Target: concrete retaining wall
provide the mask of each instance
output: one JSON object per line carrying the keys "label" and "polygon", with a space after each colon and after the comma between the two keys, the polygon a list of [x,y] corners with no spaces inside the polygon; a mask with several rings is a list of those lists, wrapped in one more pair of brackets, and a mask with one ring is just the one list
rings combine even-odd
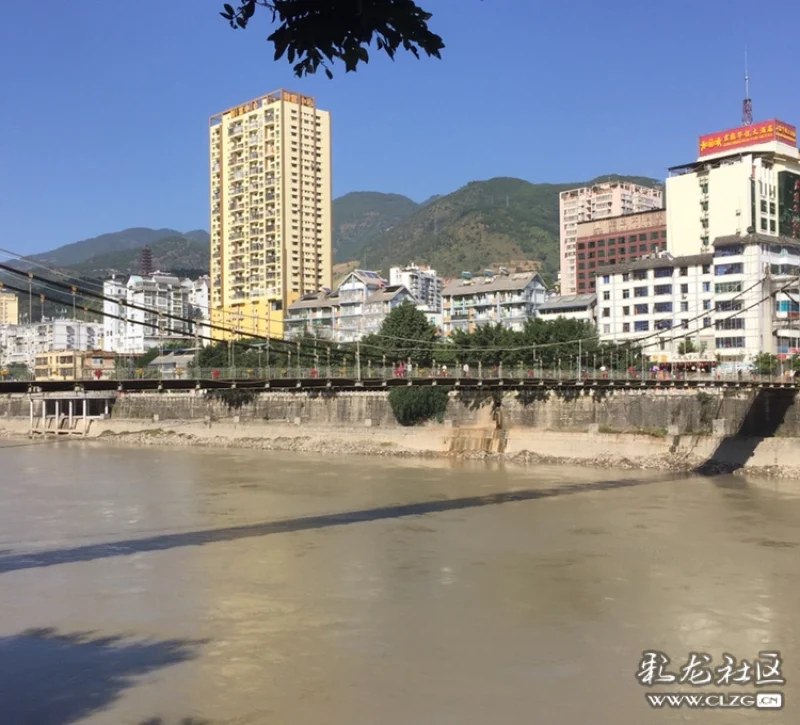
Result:
{"label": "concrete retaining wall", "polygon": [[[643,390],[634,387],[630,389],[569,391],[507,391],[501,394],[475,391],[451,392],[444,421],[455,427],[487,425],[492,409],[499,404],[504,428],[510,431],[516,428],[555,431],[615,433],[620,432],[640,432],[652,435],[727,435],[800,437],[800,411],[791,389],[767,389],[758,393],[745,389],[681,390],[677,389]],[[381,391],[328,394],[319,392],[261,392],[233,391],[227,396],[192,392],[185,393],[129,393],[119,395],[111,410],[112,420],[150,420],[219,421],[230,420],[284,422],[313,426],[362,428],[366,426],[386,428],[398,426],[386,393]],[[0,418],[29,417],[28,398],[24,395],[0,395]]]}
{"label": "concrete retaining wall", "polygon": [[[555,431],[643,432],[653,435],[691,435],[800,436],[800,412],[791,389],[768,389],[758,393],[745,389],[672,390],[668,389],[643,391],[635,388],[610,391],[588,389],[577,394],[567,391],[509,391],[499,394],[472,391],[451,393],[445,419],[455,427],[486,424],[491,408],[499,402],[502,411],[504,429],[525,428]],[[267,392],[249,395],[243,391],[226,400],[209,394],[187,394],[153,393],[120,395],[113,408],[112,417],[118,419],[152,419],[154,414],[161,420],[222,420],[226,419],[282,421],[307,425],[364,427],[393,427],[397,425],[386,392],[355,392],[331,394],[300,392]],[[27,407],[11,404],[11,409],[27,416]]]}

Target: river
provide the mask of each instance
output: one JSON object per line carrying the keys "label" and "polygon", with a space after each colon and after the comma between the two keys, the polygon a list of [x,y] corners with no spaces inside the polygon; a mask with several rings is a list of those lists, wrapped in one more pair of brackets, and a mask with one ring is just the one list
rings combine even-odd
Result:
{"label": "river", "polygon": [[[88,723],[146,725],[290,724],[318,725],[404,725],[721,723],[797,721],[800,673],[800,483],[557,467],[528,469],[485,464],[279,455],[257,451],[131,449],[87,443],[7,443],[0,448],[0,719],[3,725]],[[679,669],[693,651],[751,659],[770,648],[780,650],[787,703],[782,711],[654,709],[645,701],[646,692],[691,691],[687,686],[646,688],[635,678],[644,650],[663,650]],[[757,692],[755,687],[737,686],[720,691]]]}

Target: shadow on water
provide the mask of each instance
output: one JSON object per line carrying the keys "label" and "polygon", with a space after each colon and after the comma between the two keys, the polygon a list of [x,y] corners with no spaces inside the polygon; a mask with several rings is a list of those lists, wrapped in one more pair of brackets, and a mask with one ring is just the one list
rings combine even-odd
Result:
{"label": "shadow on water", "polygon": [[[121,636],[103,637],[88,633],[61,633],[54,629],[32,629],[10,636],[0,637],[0,722],[9,724],[68,725],[110,707],[121,695],[124,690],[136,684],[136,678],[158,669],[193,659],[202,641],[171,640],[153,641],[124,641]],[[203,725],[198,721],[187,720],[195,725]]]}
{"label": "shadow on water", "polygon": [[793,388],[760,388],[750,404],[736,432],[732,435],[721,438],[710,458],[694,470],[699,475],[716,475],[722,473],[731,473],[742,468],[753,456],[757,448],[765,439],[774,437],[785,421],[789,411],[794,405],[797,390]]}
{"label": "shadow on water", "polygon": [[288,519],[222,528],[177,533],[66,548],[0,556],[0,574],[15,571],[156,551],[277,534],[343,526],[352,524],[446,512],[487,506],[627,488],[675,480],[682,475],[671,472],[661,476],[642,479],[623,479],[556,486],[450,499],[439,499],[413,503]]}

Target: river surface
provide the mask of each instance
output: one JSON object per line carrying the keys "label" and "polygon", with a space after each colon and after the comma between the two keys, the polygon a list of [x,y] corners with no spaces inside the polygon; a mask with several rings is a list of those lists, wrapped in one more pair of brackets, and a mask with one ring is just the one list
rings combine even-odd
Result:
{"label": "river surface", "polygon": [[[198,725],[242,724],[367,725],[590,724],[800,722],[800,484],[555,467],[523,468],[362,458],[318,458],[253,451],[135,449],[76,443],[8,443],[0,448],[0,723],[4,725],[97,724]],[[693,651],[751,659],[770,648],[781,652],[786,704],[783,711],[652,709],[636,676],[643,650],[665,651],[679,669]],[[688,692],[692,688],[659,686],[656,692]],[[738,685],[721,691],[756,692],[754,687]]]}

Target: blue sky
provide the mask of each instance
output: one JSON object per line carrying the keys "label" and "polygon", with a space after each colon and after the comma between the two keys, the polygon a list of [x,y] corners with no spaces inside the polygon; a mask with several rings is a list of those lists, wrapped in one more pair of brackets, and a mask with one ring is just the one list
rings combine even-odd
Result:
{"label": "blue sky", "polygon": [[332,111],[334,196],[359,189],[398,192],[417,200],[454,190],[468,181],[506,175],[541,182],[578,181],[609,172],[664,177],[666,167],[694,159],[697,134],[739,125],[744,47],[748,47],[755,120],[777,117],[800,126],[796,50],[788,37],[782,42],[775,32],[800,25],[800,9],[793,2],[768,8],[751,0],[666,0],[662,3],[516,0],[416,0],[434,14],[431,25],[447,44],[441,61],[417,60],[406,54],[393,63],[377,56],[356,73],[295,79],[287,62],[273,62],[266,12],[245,32],[231,30],[219,15],[221,0],[44,0],[4,3],[0,31],[0,87],[4,93],[0,123],[0,214],[4,229],[2,246],[27,254],[128,226],[207,228],[207,119],[212,113],[283,86],[316,96],[318,105]]}

